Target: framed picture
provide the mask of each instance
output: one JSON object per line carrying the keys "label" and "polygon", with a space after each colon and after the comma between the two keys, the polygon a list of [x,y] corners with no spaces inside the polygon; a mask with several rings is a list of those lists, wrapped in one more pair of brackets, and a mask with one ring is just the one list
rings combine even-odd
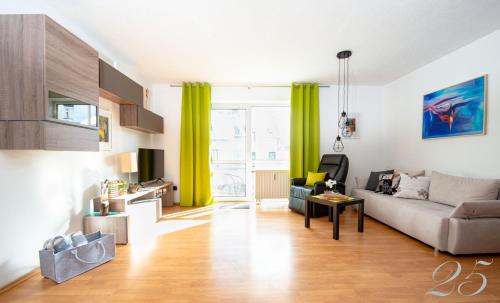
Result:
{"label": "framed picture", "polygon": [[439,90],[428,94],[424,96],[423,109],[422,139],[427,139],[470,135],[481,135],[486,133],[486,113],[487,91],[487,74],[480,77]]}
{"label": "framed picture", "polygon": [[105,110],[99,109],[98,129],[100,150],[108,151],[112,150],[112,116],[111,112]]}
{"label": "framed picture", "polygon": [[352,134],[350,137],[343,136],[344,139],[358,139],[360,138],[359,123],[359,113],[349,113],[348,118],[349,126],[347,126],[350,132],[351,130]]}

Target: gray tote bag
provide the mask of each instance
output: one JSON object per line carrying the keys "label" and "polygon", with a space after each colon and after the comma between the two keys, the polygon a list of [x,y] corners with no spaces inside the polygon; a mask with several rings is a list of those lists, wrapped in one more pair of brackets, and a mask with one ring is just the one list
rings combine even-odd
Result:
{"label": "gray tote bag", "polygon": [[91,241],[87,244],[74,248],[55,253],[51,250],[44,249],[39,251],[41,275],[58,283],[61,283],[76,276],[92,269],[111,260],[115,255],[115,239],[114,234],[102,234],[100,238]]}

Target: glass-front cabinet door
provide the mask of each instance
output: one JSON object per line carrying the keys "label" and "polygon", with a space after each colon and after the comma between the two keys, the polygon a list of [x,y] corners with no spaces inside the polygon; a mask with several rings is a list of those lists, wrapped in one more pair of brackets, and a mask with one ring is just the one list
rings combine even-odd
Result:
{"label": "glass-front cabinet door", "polygon": [[65,123],[73,124],[78,126],[93,127],[97,127],[97,106],[53,92],[54,91],[49,91],[48,102],[49,100],[49,119]]}

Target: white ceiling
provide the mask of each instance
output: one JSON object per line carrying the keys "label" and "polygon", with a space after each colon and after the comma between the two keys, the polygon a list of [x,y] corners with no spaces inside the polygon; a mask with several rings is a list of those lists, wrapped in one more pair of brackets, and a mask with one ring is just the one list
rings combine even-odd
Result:
{"label": "white ceiling", "polygon": [[27,5],[32,12],[47,6],[73,22],[128,64],[134,65],[148,82],[206,81],[222,84],[273,84],[297,81],[316,81],[322,83],[335,83],[337,70],[336,52],[345,49],[351,49],[352,82],[359,84],[385,84],[456,49],[500,28],[500,1],[496,0],[243,0],[178,0],[174,1],[136,0],[74,0],[16,1],[8,0],[12,5]]}

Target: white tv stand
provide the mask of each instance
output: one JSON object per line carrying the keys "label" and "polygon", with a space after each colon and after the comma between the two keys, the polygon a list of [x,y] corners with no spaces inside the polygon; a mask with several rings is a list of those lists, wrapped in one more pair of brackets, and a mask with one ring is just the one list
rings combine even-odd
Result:
{"label": "white tv stand", "polygon": [[[173,195],[173,182],[162,180],[163,184],[159,184],[156,182],[149,182],[146,186],[151,185],[148,187],[144,187],[135,193],[131,194],[127,194],[110,199],[109,198],[110,212],[119,213],[107,216],[91,215],[84,217],[84,233],[91,233],[99,230],[102,232],[115,234],[116,244],[125,244],[137,241],[143,238],[154,236],[154,225],[162,218],[162,207],[170,206],[174,206]],[[93,205],[92,213],[99,210],[100,197],[92,199]],[[139,202],[143,200],[151,200],[146,202]]]}

